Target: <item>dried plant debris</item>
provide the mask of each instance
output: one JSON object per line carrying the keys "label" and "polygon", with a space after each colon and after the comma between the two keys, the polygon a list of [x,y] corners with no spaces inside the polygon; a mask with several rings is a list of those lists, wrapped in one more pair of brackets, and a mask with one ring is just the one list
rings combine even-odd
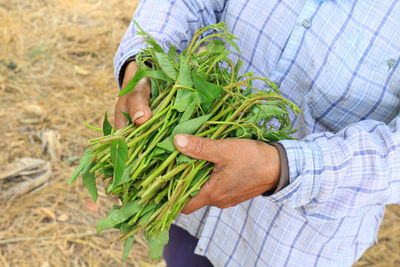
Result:
{"label": "dried plant debris", "polygon": [[0,194],[0,198],[10,201],[20,196],[36,190],[40,188],[46,184],[49,180],[52,173],[50,163],[41,159],[29,158],[22,158],[8,165],[3,169],[0,170],[0,185],[1,189]]}

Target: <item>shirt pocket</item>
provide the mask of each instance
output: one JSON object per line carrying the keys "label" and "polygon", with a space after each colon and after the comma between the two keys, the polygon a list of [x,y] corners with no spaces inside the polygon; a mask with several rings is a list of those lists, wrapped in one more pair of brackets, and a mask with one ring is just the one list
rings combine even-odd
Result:
{"label": "shirt pocket", "polygon": [[398,62],[400,54],[400,49],[389,37],[391,30],[376,32],[362,26],[347,28],[326,57],[326,62],[321,64],[321,72],[314,85],[308,93],[308,105],[313,117],[333,131],[338,131],[350,124],[363,120],[370,119],[382,121],[388,123],[399,113],[400,103],[399,99],[400,73],[398,69]]}

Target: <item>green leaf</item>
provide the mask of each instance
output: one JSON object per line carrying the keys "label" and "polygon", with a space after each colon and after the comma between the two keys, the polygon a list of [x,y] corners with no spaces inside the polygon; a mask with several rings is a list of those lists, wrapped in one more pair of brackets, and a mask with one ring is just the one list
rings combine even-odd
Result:
{"label": "green leaf", "polygon": [[153,77],[151,80],[150,78],[151,88],[151,97],[150,102],[154,102],[153,101],[159,94],[159,90],[158,85],[155,79]]}
{"label": "green leaf", "polygon": [[159,148],[155,148],[152,154],[152,157],[158,156],[164,154],[165,152],[164,150]]}
{"label": "green leaf", "polygon": [[103,132],[104,136],[110,135],[112,130],[112,127],[108,120],[107,116],[107,112],[105,112],[105,114],[103,122]]}
{"label": "green leaf", "polygon": [[269,130],[264,133],[264,137],[272,141],[276,141],[280,140],[279,134],[270,130]]}
{"label": "green leaf", "polygon": [[145,76],[148,77],[169,82],[170,82],[174,81],[162,70],[146,70],[146,72]]}
{"label": "green leaf", "polygon": [[147,43],[151,46],[153,47],[156,52],[162,53],[164,52],[160,45],[147,33],[143,30],[135,20],[132,21],[136,24],[136,25],[139,30],[140,31],[136,31],[137,34],[140,35],[144,36],[146,38],[144,38],[146,42]]}
{"label": "green leaf", "polygon": [[171,134],[171,135],[166,138],[161,142],[157,144],[157,148],[158,147],[170,152],[174,152],[176,149],[173,142],[173,137],[177,134],[193,134],[208,120],[211,115],[210,114],[192,119],[178,124],[173,130]]}
{"label": "green leaf", "polygon": [[150,257],[153,259],[161,259],[163,250],[163,247],[168,243],[169,239],[169,235],[168,230],[166,230],[166,229],[162,232],[155,238],[148,237],[150,252]]}
{"label": "green leaf", "polygon": [[113,227],[113,228],[118,229],[119,229],[121,233],[127,233],[133,228],[127,224],[129,223],[127,222],[123,222],[125,223],[118,224]]}
{"label": "green leaf", "polygon": [[120,91],[118,95],[119,97],[123,95],[127,94],[134,90],[134,89],[139,81],[147,75],[147,70],[145,69],[140,69],[136,71],[136,72],[132,79],[131,79],[126,87]]}
{"label": "green leaf", "polygon": [[240,52],[239,48],[235,42],[231,39],[227,38],[228,39],[225,39],[230,45],[234,47],[236,51],[240,54]]}
{"label": "green leaf", "polygon": [[171,136],[173,137],[177,134],[193,134],[208,120],[211,115],[212,114],[208,114],[183,122],[184,123],[179,123],[173,130]]}
{"label": "green leaf", "polygon": [[182,123],[188,120],[192,117],[192,115],[195,110],[197,103],[194,102],[196,101],[191,101],[190,103],[185,110],[180,120],[180,123]]}
{"label": "green leaf", "polygon": [[172,136],[168,136],[170,137],[165,138],[162,142],[158,143],[157,146],[158,147],[170,152],[174,152],[176,149],[173,143],[173,139]]}
{"label": "green leaf", "polygon": [[192,181],[191,182],[189,188],[193,188],[201,179],[205,175],[206,171],[207,170],[201,169],[196,173],[196,174]]}
{"label": "green leaf", "polygon": [[95,174],[94,172],[90,172],[91,168],[94,167],[95,163],[90,163],[90,164],[85,167],[85,168],[82,172],[82,180],[85,187],[86,187],[90,194],[94,203],[95,201],[96,203],[98,195],[96,183]]}
{"label": "green leaf", "polygon": [[175,62],[176,58],[176,49],[175,47],[171,42],[168,53],[168,58],[169,58],[171,62]]}
{"label": "green leaf", "polygon": [[276,106],[272,105],[258,105],[257,107],[262,111],[262,115],[260,116],[264,116],[269,117],[282,115],[287,113],[286,111]]}
{"label": "green leaf", "polygon": [[195,161],[191,158],[183,154],[180,154],[176,159],[176,161],[178,165],[184,163],[192,162]]}
{"label": "green leaf", "polygon": [[114,172],[113,167],[109,165],[108,166],[104,166],[102,170],[103,173],[105,177],[112,177]]}
{"label": "green leaf", "polygon": [[128,125],[132,124],[132,120],[129,114],[125,112],[122,111],[122,113],[127,120],[128,122],[127,126]]}
{"label": "green leaf", "polygon": [[221,40],[219,39],[215,39],[207,45],[206,50],[212,52],[222,52],[226,51],[225,47],[225,43]]}
{"label": "green leaf", "polygon": [[194,94],[194,92],[187,89],[179,88],[177,91],[177,93],[174,105],[173,107],[180,112],[181,112],[185,111],[190,104],[191,103],[193,102]]}
{"label": "green leaf", "polygon": [[124,247],[122,255],[122,261],[125,262],[128,256],[130,251],[133,244],[134,239],[134,235],[125,240]]}
{"label": "green leaf", "polygon": [[113,190],[119,185],[123,175],[125,168],[126,162],[128,158],[128,149],[127,145],[124,140],[118,139],[112,141],[110,152],[114,168],[113,185],[111,189],[112,190]]}
{"label": "green leaf", "polygon": [[197,75],[193,74],[193,80],[194,86],[197,92],[199,93],[204,110],[207,111],[210,106],[215,99],[220,99],[222,96],[223,90],[222,86],[217,85],[209,82],[204,78]]}
{"label": "green leaf", "polygon": [[201,100],[198,92],[195,92],[194,94],[194,98],[187,107],[182,115],[181,120],[180,118],[180,123],[182,123],[190,119],[195,111],[197,106],[201,104]]}
{"label": "green leaf", "polygon": [[141,217],[140,224],[138,225],[142,226],[146,225],[146,224],[154,213],[155,211],[151,212],[149,212],[145,214]]}
{"label": "green leaf", "polygon": [[146,205],[142,211],[141,215],[145,215],[149,213],[152,214],[154,213],[155,209],[157,206],[157,204],[153,203],[149,203],[151,204],[146,204]]}
{"label": "green leaf", "polygon": [[191,76],[190,68],[188,64],[187,64],[185,59],[181,54],[180,59],[180,67],[178,79],[177,83],[178,85],[182,85],[190,88],[193,86],[193,82]]}
{"label": "green leaf", "polygon": [[116,186],[123,184],[129,181],[130,179],[130,173],[133,167],[133,164],[130,165],[126,168],[125,169],[120,180]]}
{"label": "green leaf", "polygon": [[235,63],[234,73],[235,71],[235,76],[238,76],[239,72],[239,71],[241,68],[243,64],[243,60],[239,59],[238,60],[236,64]]}
{"label": "green leaf", "polygon": [[139,204],[138,200],[136,200],[128,203],[122,206],[118,209],[112,210],[107,217],[107,218],[99,220],[97,223],[97,232],[99,233],[104,230],[112,228],[116,225],[122,223],[128,219],[133,216],[143,208],[143,206]]}
{"label": "green leaf", "polygon": [[175,80],[177,79],[177,73],[174,67],[168,57],[163,53],[156,52],[155,55],[158,62],[161,68],[165,73],[168,76],[172,79]]}
{"label": "green leaf", "polygon": [[75,170],[68,181],[67,184],[70,184],[76,180],[76,179],[85,167],[89,164],[90,160],[91,152],[92,154],[91,149],[87,149],[84,153],[82,157],[79,165]]}

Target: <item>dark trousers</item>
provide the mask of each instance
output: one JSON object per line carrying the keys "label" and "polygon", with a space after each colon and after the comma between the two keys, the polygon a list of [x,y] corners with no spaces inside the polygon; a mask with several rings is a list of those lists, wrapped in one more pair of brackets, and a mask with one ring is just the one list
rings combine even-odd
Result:
{"label": "dark trousers", "polygon": [[205,257],[194,254],[194,251],[198,241],[198,239],[192,236],[185,230],[175,225],[171,225],[169,233],[169,240],[168,244],[164,248],[163,255],[168,267],[213,267],[212,263]]}

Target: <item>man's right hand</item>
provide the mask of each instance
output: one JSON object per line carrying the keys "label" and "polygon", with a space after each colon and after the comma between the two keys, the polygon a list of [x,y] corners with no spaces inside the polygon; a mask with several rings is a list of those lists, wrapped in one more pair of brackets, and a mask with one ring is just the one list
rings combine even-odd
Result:
{"label": "man's right hand", "polygon": [[[125,117],[122,112],[129,114],[133,122],[137,125],[141,125],[151,118],[152,113],[148,103],[150,98],[151,90],[150,80],[146,77],[139,81],[134,90],[127,94],[120,97],[119,98],[116,104],[115,109],[114,122],[115,120],[115,128],[118,129],[125,127],[128,121]],[[126,67],[122,85],[124,89],[135,74],[138,69],[138,66],[136,62],[132,61]]]}

